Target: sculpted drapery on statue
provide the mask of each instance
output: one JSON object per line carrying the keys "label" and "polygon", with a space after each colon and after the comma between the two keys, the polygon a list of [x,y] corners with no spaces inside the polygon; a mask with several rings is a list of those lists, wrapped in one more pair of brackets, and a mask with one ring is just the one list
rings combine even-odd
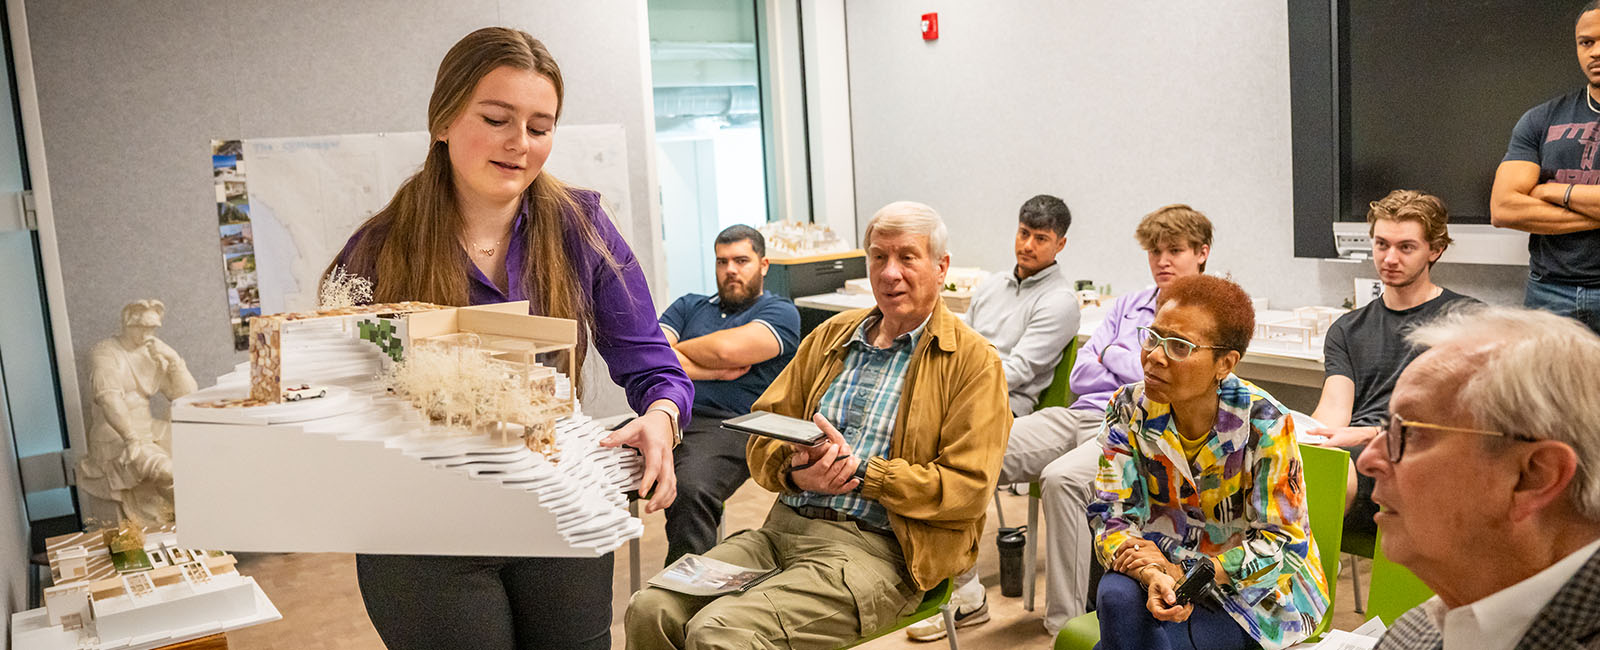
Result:
{"label": "sculpted drapery on statue", "polygon": [[91,425],[88,434],[88,452],[79,466],[79,487],[96,497],[119,504],[121,516],[151,524],[172,521],[173,478],[170,451],[170,419],[156,419],[151,408],[151,398],[158,393],[170,401],[196,390],[198,385],[175,350],[154,336],[161,324],[165,306],[158,300],[142,300],[127,304],[122,310],[121,331],[116,337],[99,341],[89,354],[89,372],[92,391]]}

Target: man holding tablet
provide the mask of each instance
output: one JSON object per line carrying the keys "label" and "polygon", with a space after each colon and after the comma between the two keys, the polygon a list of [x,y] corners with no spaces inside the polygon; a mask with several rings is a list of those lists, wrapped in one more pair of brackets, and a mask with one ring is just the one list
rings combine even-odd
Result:
{"label": "man holding tablet", "polygon": [[987,506],[995,486],[1012,419],[1002,365],[992,346],[947,310],[938,294],[949,264],[947,229],[937,213],[922,203],[898,202],[884,207],[869,221],[864,239],[876,307],[837,314],[802,341],[794,359],[751,409],[814,421],[827,438],[814,447],[764,436],[751,436],[746,451],[752,479],[781,496],[762,528],[733,535],[705,556],[746,567],[784,570],[746,593],[711,599],[650,587],[635,593],[625,618],[628,648],[838,647],[885,629],[916,608],[924,592],[973,565]]}

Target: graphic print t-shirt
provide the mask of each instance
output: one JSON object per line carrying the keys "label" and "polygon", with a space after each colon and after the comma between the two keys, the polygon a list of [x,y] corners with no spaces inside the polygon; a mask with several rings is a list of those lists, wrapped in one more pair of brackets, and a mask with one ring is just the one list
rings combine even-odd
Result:
{"label": "graphic print t-shirt", "polygon": [[[1600,185],[1600,120],[1600,114],[1590,108],[1585,89],[1579,89],[1536,106],[1525,113],[1514,128],[1504,161],[1527,161],[1540,164],[1539,182]],[[1566,285],[1592,287],[1600,286],[1600,229],[1557,235],[1530,234],[1530,273],[1535,279]]]}

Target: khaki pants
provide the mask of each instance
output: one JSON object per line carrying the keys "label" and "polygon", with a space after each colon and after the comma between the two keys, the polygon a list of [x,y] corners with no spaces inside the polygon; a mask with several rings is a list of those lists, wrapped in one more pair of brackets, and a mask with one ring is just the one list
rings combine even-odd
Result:
{"label": "khaki pants", "polygon": [[782,566],[783,571],[745,593],[714,597],[697,597],[649,586],[633,595],[625,617],[626,647],[633,650],[739,648],[809,648],[831,650],[891,626],[919,606],[922,594],[908,576],[899,543],[891,537],[862,531],[854,523],[806,519],[781,502],[775,504],[762,528],[734,535],[704,555],[741,566],[768,569]]}
{"label": "khaki pants", "polygon": [[1102,451],[1097,437],[1104,418],[1104,410],[1074,410],[1052,407],[1016,419],[1011,431],[1000,480],[1004,484],[1036,480],[1041,482],[1041,503],[1048,537],[1044,539],[1047,559],[1045,628],[1054,636],[1070,619],[1086,612],[1092,536],[1087,519],[1087,505],[1095,496],[1093,485]]}

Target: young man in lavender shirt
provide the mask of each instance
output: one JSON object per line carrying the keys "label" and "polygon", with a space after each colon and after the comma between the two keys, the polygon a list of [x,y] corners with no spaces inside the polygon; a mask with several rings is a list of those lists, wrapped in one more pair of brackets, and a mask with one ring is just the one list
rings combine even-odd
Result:
{"label": "young man in lavender shirt", "polygon": [[1045,627],[1052,636],[1070,619],[1086,612],[1091,540],[1086,514],[1102,449],[1097,438],[1111,393],[1121,386],[1143,380],[1137,328],[1152,323],[1161,290],[1182,278],[1203,273],[1212,241],[1212,224],[1204,215],[1184,204],[1165,206],[1143,217],[1134,236],[1145,251],[1155,286],[1117,298],[1088,342],[1079,349],[1069,383],[1077,399],[1069,408],[1052,407],[1015,419],[1000,478],[1001,484],[1040,480],[1046,528],[1048,532]]}

